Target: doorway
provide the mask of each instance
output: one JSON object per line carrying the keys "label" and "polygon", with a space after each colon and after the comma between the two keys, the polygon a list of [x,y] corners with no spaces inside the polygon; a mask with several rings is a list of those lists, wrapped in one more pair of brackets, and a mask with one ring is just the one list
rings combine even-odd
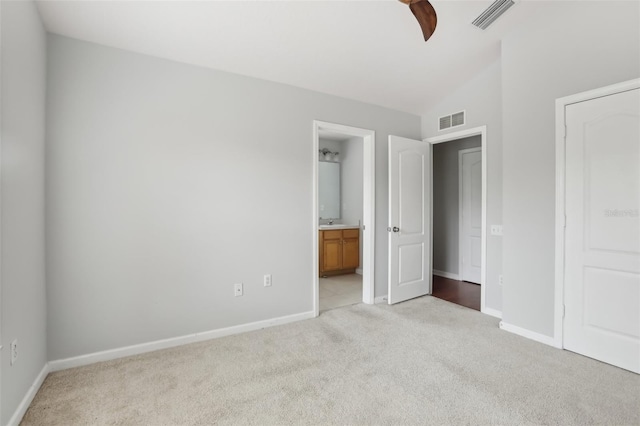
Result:
{"label": "doorway", "polygon": [[484,312],[485,308],[486,280],[486,200],[487,168],[486,127],[484,126],[427,139],[432,149],[432,227],[433,231],[432,264],[432,295],[444,300]]}
{"label": "doorway", "polygon": [[448,301],[480,311],[481,258],[481,153],[481,139],[479,135],[433,145],[433,296]]}
{"label": "doorway", "polygon": [[[314,121],[313,141],[313,275],[313,304],[315,316],[319,315],[320,311],[360,302],[374,304],[375,173],[375,131],[326,122]],[[330,177],[320,180],[321,175]]]}

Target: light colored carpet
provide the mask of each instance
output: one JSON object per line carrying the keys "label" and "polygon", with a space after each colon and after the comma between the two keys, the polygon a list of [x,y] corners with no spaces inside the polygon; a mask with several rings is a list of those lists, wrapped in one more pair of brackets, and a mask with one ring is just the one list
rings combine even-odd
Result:
{"label": "light colored carpet", "polygon": [[347,274],[319,279],[319,310],[322,311],[355,304],[362,303],[362,295],[363,291],[362,284],[362,276],[357,274]]}
{"label": "light colored carpet", "polygon": [[320,318],[50,374],[25,416],[22,425],[198,425],[211,424],[282,425],[290,424],[387,425],[431,424],[499,424],[506,425],[539,424],[585,425],[590,424],[635,425],[640,423],[640,376],[566,351],[559,350],[501,331],[495,318],[430,297],[424,297],[393,306],[361,304],[325,312]]}

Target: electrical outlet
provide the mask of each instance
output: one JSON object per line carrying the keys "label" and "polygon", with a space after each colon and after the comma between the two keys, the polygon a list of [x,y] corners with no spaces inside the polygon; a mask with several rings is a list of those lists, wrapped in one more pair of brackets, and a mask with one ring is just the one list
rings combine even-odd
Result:
{"label": "electrical outlet", "polygon": [[491,235],[502,236],[503,234],[503,229],[502,225],[491,225],[490,229]]}
{"label": "electrical outlet", "polygon": [[272,278],[271,274],[267,274],[265,275],[264,276],[264,287],[268,287],[272,285]]}
{"label": "electrical outlet", "polygon": [[10,365],[12,365],[17,361],[18,357],[18,343],[17,339],[15,339],[11,342],[10,347]]}
{"label": "electrical outlet", "polygon": [[499,285],[502,286],[503,284],[503,276],[501,273],[499,276]]}
{"label": "electrical outlet", "polygon": [[243,284],[241,283],[237,283],[235,284],[234,285],[234,296],[238,297],[243,295]]}

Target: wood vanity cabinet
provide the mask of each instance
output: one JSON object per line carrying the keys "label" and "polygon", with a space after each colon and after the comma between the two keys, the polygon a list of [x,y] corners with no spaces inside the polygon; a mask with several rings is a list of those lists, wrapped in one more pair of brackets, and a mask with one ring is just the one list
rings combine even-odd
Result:
{"label": "wood vanity cabinet", "polygon": [[319,268],[320,276],[336,275],[354,273],[360,262],[359,255],[359,238],[360,230],[356,228],[354,229],[320,230],[319,233]]}

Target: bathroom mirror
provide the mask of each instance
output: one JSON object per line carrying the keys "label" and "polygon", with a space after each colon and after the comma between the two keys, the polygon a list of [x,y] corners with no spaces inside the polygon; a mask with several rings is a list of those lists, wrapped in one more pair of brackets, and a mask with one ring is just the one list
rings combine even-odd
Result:
{"label": "bathroom mirror", "polygon": [[318,171],[319,177],[319,191],[318,206],[320,219],[340,219],[340,163],[330,162],[319,162],[319,167]]}

